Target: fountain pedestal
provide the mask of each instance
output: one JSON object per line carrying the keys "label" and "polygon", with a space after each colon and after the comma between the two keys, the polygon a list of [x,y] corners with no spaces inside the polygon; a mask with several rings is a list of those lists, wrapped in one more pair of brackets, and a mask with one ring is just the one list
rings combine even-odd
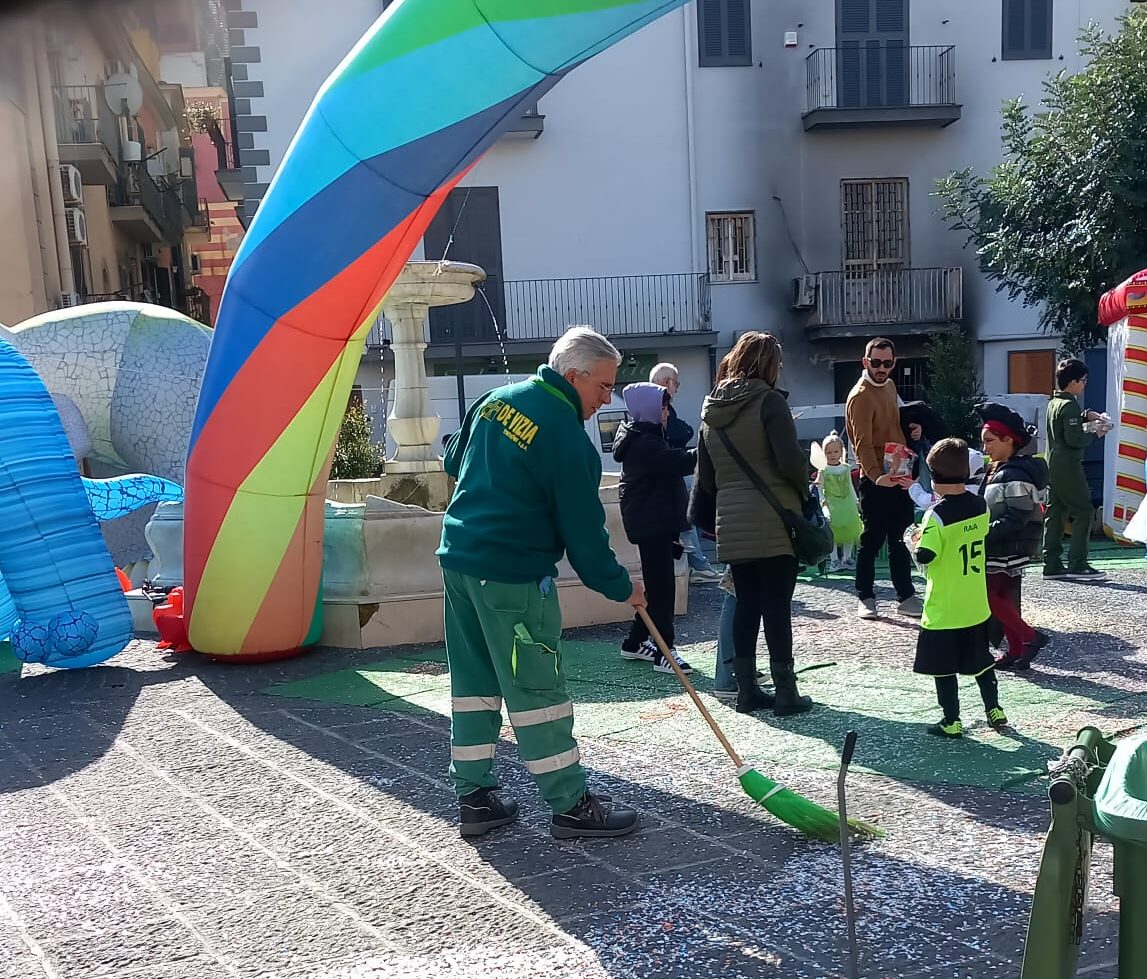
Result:
{"label": "fountain pedestal", "polygon": [[430,401],[424,355],[427,317],[431,308],[467,302],[473,298],[475,285],[485,280],[485,273],[479,266],[461,262],[408,262],[388,293],[383,308],[393,327],[392,348],[395,361],[395,398],[388,422],[388,431],[397,446],[393,457],[386,460],[381,492],[387,498],[436,510],[444,509],[449,497],[448,480],[435,447],[441,422]]}

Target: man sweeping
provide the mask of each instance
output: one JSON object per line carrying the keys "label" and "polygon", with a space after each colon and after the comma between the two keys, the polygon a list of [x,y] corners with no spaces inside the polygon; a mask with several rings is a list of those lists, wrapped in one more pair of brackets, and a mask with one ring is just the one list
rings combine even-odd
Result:
{"label": "man sweeping", "polygon": [[551,832],[556,838],[623,836],[637,828],[637,812],[588,791],[573,730],[573,708],[564,680],[556,564],[565,553],[586,587],[637,608],[646,606],[643,586],[632,582],[610,547],[600,495],[601,462],[583,423],[611,399],[621,355],[607,339],[586,326],[572,327],[553,345],[548,362],[529,380],[493,390],[474,405],[447,446],[443,465],[458,483],[444,517],[440,557],[445,590],[445,635],[452,690],[451,776],[460,800],[460,829],[463,836],[479,836],[517,818],[518,802],[499,798],[493,768],[504,699],[524,763],[552,811]]}

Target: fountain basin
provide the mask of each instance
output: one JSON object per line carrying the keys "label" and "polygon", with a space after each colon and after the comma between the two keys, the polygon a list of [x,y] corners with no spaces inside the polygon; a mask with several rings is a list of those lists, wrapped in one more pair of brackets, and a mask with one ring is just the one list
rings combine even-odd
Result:
{"label": "fountain basin", "polygon": [[[324,645],[361,649],[443,641],[443,594],[441,574],[435,553],[440,541],[443,513],[369,495],[363,503],[340,504],[328,501],[326,507],[322,585],[324,628],[320,641]],[[566,560],[559,563],[557,584],[566,628],[631,620],[632,610],[625,604],[613,602],[583,586]],[[154,553],[151,578],[159,585],[168,588],[182,583],[182,504],[160,504],[145,533]],[[616,477],[606,478],[600,491],[611,543],[619,559],[634,578],[641,578],[638,549],[625,539],[620,513]],[[676,613],[684,614],[688,601],[688,566],[682,559],[676,566]],[[150,621],[150,605],[142,595],[128,597],[138,607],[136,629],[143,632]]]}

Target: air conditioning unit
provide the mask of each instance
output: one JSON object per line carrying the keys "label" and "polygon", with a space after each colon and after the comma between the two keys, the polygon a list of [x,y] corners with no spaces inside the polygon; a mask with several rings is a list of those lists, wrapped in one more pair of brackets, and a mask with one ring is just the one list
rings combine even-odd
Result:
{"label": "air conditioning unit", "polygon": [[81,305],[82,300],[80,294],[75,292],[62,292],[59,297],[59,308],[69,308]]}
{"label": "air conditioning unit", "polygon": [[808,274],[793,278],[793,287],[792,308],[798,310],[810,310],[816,308],[817,294],[817,276]]}
{"label": "air conditioning unit", "polygon": [[60,174],[65,202],[70,205],[83,205],[83,186],[80,172],[75,166],[63,163],[60,167]]}
{"label": "air conditioning unit", "polygon": [[65,208],[65,216],[68,232],[69,244],[75,246],[87,246],[88,240],[85,213],[77,207]]}

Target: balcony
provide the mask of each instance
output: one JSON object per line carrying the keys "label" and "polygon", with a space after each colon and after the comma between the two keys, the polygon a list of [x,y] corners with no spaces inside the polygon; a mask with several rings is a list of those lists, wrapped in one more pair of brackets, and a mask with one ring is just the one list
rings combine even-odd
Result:
{"label": "balcony", "polygon": [[123,233],[140,243],[156,243],[177,244],[182,238],[184,226],[184,204],[178,192],[170,187],[161,187],[142,164],[125,164],[122,179],[109,195],[110,217]]}
{"label": "balcony", "polygon": [[119,181],[120,133],[118,120],[106,102],[102,86],[54,86],[53,94],[56,134],[61,163],[74,165],[80,172],[83,185],[112,187]]}
{"label": "balcony", "polygon": [[[470,354],[483,356],[500,351],[500,338],[509,346],[548,345],[573,324],[588,323],[609,337],[628,339],[712,334],[710,282],[708,273],[498,281],[497,277],[489,277],[472,303],[431,310],[430,346],[453,347],[458,336]],[[387,323],[373,329],[368,338],[368,347],[379,349],[388,333]]]}
{"label": "balcony", "polygon": [[822,272],[817,275],[816,305],[809,316],[805,333],[811,341],[871,336],[878,334],[898,336],[952,329],[962,320],[962,268],[949,268],[910,268],[879,270],[853,270]]}
{"label": "balcony", "polygon": [[898,43],[873,41],[834,48],[816,49],[806,60],[806,111],[802,117],[805,131],[867,127],[946,127],[960,118],[962,106],[956,102],[955,46],[906,46]]}
{"label": "balcony", "polygon": [[527,107],[517,116],[503,135],[503,138],[514,139],[536,139],[543,133],[545,114],[539,114],[536,101]]}

